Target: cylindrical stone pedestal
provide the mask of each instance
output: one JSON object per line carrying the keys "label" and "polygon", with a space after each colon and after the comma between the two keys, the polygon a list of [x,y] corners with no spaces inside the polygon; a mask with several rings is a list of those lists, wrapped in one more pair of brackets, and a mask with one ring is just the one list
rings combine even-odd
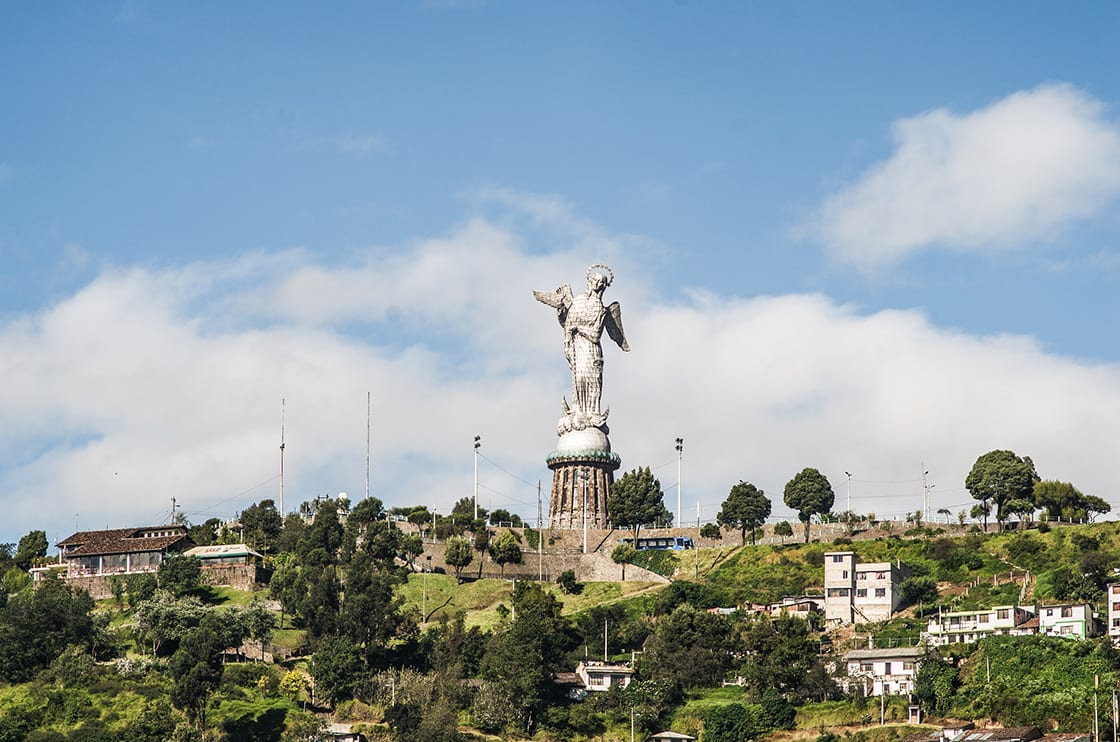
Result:
{"label": "cylindrical stone pedestal", "polygon": [[554,472],[549,507],[549,528],[578,529],[583,528],[585,520],[589,529],[608,529],[607,501],[613,481],[613,475],[620,465],[620,458],[609,451],[555,451],[546,458],[547,465]]}

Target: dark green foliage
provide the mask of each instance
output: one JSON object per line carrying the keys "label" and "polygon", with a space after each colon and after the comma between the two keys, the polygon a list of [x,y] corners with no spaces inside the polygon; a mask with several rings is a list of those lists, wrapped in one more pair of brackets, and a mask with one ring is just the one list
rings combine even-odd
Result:
{"label": "dark green foliage", "polygon": [[473,559],[473,550],[469,541],[465,538],[460,536],[450,538],[446,545],[444,555],[445,562],[455,570],[455,578],[460,581],[462,571]]}
{"label": "dark green foliage", "polygon": [[163,742],[171,737],[175,724],[170,707],[165,701],[146,701],[143,710],[139,716],[125,727],[121,736],[130,742]]}
{"label": "dark green foliage", "polygon": [[966,478],[965,485],[972,497],[982,503],[994,505],[998,522],[1002,524],[1009,516],[1008,504],[1015,499],[1034,503],[1034,486],[1040,479],[1029,457],[1021,458],[1009,450],[993,450],[979,457]]}
{"label": "dark green foliage", "polygon": [[814,468],[805,468],[785,485],[783,501],[789,507],[798,512],[799,520],[804,524],[805,534],[805,543],[809,543],[810,527],[811,516],[828,513],[831,509],[835,498],[831,485],[826,477]]}
{"label": "dark green foliage", "polygon": [[631,544],[625,543],[618,543],[611,552],[611,558],[614,563],[621,565],[622,569],[621,578],[625,582],[625,569],[626,565],[632,562],[639,553]]}
{"label": "dark green foliage", "polygon": [[705,742],[740,742],[756,739],[768,733],[771,729],[766,711],[761,705],[732,703],[720,706],[712,706],[703,715],[704,727],[703,738]]}
{"label": "dark green foliage", "polygon": [[282,514],[278,511],[273,500],[265,499],[243,510],[239,518],[243,528],[243,537],[246,544],[263,553],[275,553],[278,540],[283,528]]}
{"label": "dark green foliage", "polygon": [[784,696],[799,700],[820,699],[834,692],[817,655],[817,639],[811,634],[808,623],[798,618],[783,615],[773,619],[766,616],[754,616],[748,619],[742,638],[742,649],[740,672],[757,694],[771,689]]}
{"label": "dark green foliage", "polygon": [[159,587],[177,596],[181,596],[196,591],[201,585],[201,567],[198,559],[182,555],[172,555],[163,560],[159,567],[158,574],[158,581]]}
{"label": "dark green foliage", "polygon": [[49,545],[44,530],[32,530],[20,539],[13,559],[14,565],[27,572],[32,565],[35,559],[45,557]]}
{"label": "dark green foliage", "polygon": [[949,709],[958,685],[958,672],[956,667],[941,658],[934,652],[930,652],[922,660],[919,666],[915,689],[916,700],[927,709],[927,713],[946,714]]}
{"label": "dark green foliage", "polygon": [[219,537],[219,529],[223,522],[217,518],[211,518],[199,525],[193,525],[188,527],[188,536],[197,546],[206,546],[218,543]]}
{"label": "dark green foliage", "polygon": [[913,576],[904,580],[900,586],[900,596],[903,607],[924,603],[928,604],[936,601],[938,597],[937,580],[930,576]]}
{"label": "dark green foliage", "polygon": [[[515,527],[521,527],[523,522],[519,515],[512,513],[505,509],[496,509],[490,514],[489,519],[490,524],[495,526],[508,525]],[[480,511],[480,517],[484,517],[484,511]]]}
{"label": "dark green foliage", "polygon": [[784,544],[784,539],[793,535],[792,527],[788,521],[781,521],[774,526],[774,534],[782,538]]}
{"label": "dark green foliage", "polygon": [[359,553],[353,560],[348,571],[343,605],[339,617],[339,630],[356,645],[364,647],[366,660],[372,666],[379,664],[388,643],[396,634],[403,621],[400,609],[404,599],[394,591],[401,581],[397,573],[375,568],[377,563],[364,553]]}
{"label": "dark green foliage", "polygon": [[607,503],[608,517],[615,527],[633,529],[635,539],[641,526],[657,522],[672,523],[672,515],[666,508],[663,501],[663,493],[660,482],[653,476],[649,467],[643,467],[626,473],[615,482],[611,488]]}
{"label": "dark green foliage", "polygon": [[500,574],[504,579],[504,566],[509,563],[518,564],[522,563],[522,551],[514,534],[508,530],[504,530],[491,541],[488,550],[490,557],[500,568]]}
{"label": "dark green foliage", "polygon": [[764,492],[751,483],[741,481],[732,487],[717,516],[717,521],[721,526],[740,529],[741,541],[745,545],[747,530],[752,532],[752,544],[754,540],[754,530],[764,524],[771,511],[771,503]]}
{"label": "dark green foliage", "polygon": [[88,593],[74,590],[55,575],[48,575],[37,589],[11,596],[4,607],[0,609],[0,678],[13,682],[24,682],[58,658],[67,646],[74,645],[89,647],[93,637],[94,625],[91,616],[93,602]]}
{"label": "dark green foliage", "polygon": [[577,594],[581,591],[581,587],[576,579],[574,570],[569,569],[562,572],[556,577],[556,582],[564,593],[569,594]]}
{"label": "dark green foliage", "polygon": [[324,641],[313,656],[309,666],[309,671],[314,679],[317,695],[333,705],[343,700],[354,697],[356,691],[364,681],[367,672],[360,648],[344,637],[333,637]]}
{"label": "dark green foliage", "polygon": [[241,742],[275,742],[280,740],[285,727],[286,718],[289,708],[287,702],[277,699],[263,702],[249,702],[237,700],[226,701],[222,703],[219,710],[222,717],[221,728],[227,734],[229,739]]}
{"label": "dark green foliage", "polygon": [[495,683],[512,702],[523,729],[530,731],[537,722],[554,688],[552,680],[555,673],[564,668],[562,660],[569,643],[566,621],[561,617],[561,603],[537,584],[523,581],[517,583],[512,598],[516,618],[503,630],[494,635],[484,661],[484,676]]}
{"label": "dark green foliage", "polygon": [[207,701],[210,695],[220,684],[222,673],[221,651],[226,647],[226,632],[219,619],[215,617],[186,632],[169,663],[169,669],[174,682],[170,695],[170,701],[202,729],[205,725]]}
{"label": "dark green foliage", "polygon": [[667,615],[683,604],[688,604],[696,608],[704,610],[711,608],[728,606],[731,602],[723,589],[714,585],[684,580],[676,580],[669,584],[658,594],[655,605],[655,613],[662,615]]}
{"label": "dark green foliage", "polygon": [[717,540],[722,538],[722,533],[719,525],[712,523],[707,523],[702,526],[700,530],[700,536],[703,538]]}
{"label": "dark green foliage", "polygon": [[669,615],[659,620],[641,659],[640,670],[642,678],[665,681],[683,690],[720,684],[726,673],[732,666],[733,656],[740,646],[727,617],[698,609],[687,603],[679,606]]}

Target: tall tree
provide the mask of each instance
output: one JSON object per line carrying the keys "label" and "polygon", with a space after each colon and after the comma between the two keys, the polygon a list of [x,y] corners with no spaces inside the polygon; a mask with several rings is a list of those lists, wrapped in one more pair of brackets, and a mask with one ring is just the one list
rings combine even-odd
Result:
{"label": "tall tree", "polygon": [[11,595],[0,611],[0,679],[15,683],[28,681],[39,670],[49,665],[70,645],[90,646],[95,628],[91,617],[93,601],[87,592],[73,589],[54,574],[47,576],[35,590],[30,590]]}
{"label": "tall tree", "polygon": [[[1014,452],[1007,450],[993,450],[979,457],[966,478],[965,485],[973,498],[983,503],[990,503],[995,506],[997,522],[1001,525],[1010,514],[1007,508],[1008,503],[1014,500],[1028,500],[1034,503],[1034,486],[1040,479],[1030,458],[1017,456]],[[985,531],[987,525],[985,517]]]}
{"label": "tall tree", "polygon": [[771,511],[771,501],[765,497],[765,493],[754,485],[740,480],[740,482],[732,487],[717,516],[717,522],[721,525],[740,529],[741,543],[745,545],[745,538],[748,528],[752,535],[752,544],[755,543],[754,530],[764,524]]}
{"label": "tall tree", "polygon": [[484,676],[496,683],[514,706],[514,710],[526,731],[531,731],[545,706],[553,687],[553,675],[561,669],[564,655],[570,644],[567,634],[567,623],[561,614],[562,603],[536,583],[522,580],[515,586],[512,599],[515,617],[508,627],[495,633],[484,659]]}
{"label": "tall tree", "polygon": [[829,480],[815,468],[805,468],[785,485],[783,501],[789,507],[798,512],[799,519],[804,525],[805,543],[809,543],[810,531],[810,520],[812,516],[830,512],[835,496]]}
{"label": "tall tree", "polygon": [[462,571],[473,559],[473,549],[471,543],[464,537],[460,536],[456,536],[449,539],[446,545],[444,558],[446,563],[454,568],[456,580],[461,582],[461,575]]}
{"label": "tall tree", "polygon": [[14,559],[15,566],[26,571],[30,569],[35,559],[46,556],[48,545],[48,541],[44,530],[32,530],[19,540]]}
{"label": "tall tree", "polygon": [[640,669],[643,677],[667,681],[680,689],[718,685],[731,665],[739,646],[728,617],[698,609],[689,604],[676,606],[672,613],[659,621],[653,634],[646,643]]}
{"label": "tall tree", "polygon": [[272,499],[263,499],[258,503],[250,506],[241,513],[239,518],[243,528],[243,537],[248,545],[264,553],[273,553],[282,530],[283,520]]}
{"label": "tall tree", "polygon": [[500,533],[491,541],[488,551],[493,561],[500,566],[500,576],[504,579],[504,566],[508,563],[520,564],[522,560],[522,551],[513,532],[506,530]]}
{"label": "tall tree", "polygon": [[608,519],[616,527],[633,529],[635,541],[642,525],[660,521],[672,522],[673,515],[666,508],[663,501],[664,496],[660,482],[653,476],[648,466],[625,473],[612,486],[607,501]]}

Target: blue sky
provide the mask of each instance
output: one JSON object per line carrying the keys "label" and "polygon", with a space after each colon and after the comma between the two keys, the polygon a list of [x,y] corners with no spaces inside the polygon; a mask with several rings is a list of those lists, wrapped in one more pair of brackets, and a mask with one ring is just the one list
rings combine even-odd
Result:
{"label": "blue sky", "polygon": [[532,514],[567,376],[553,322],[528,292],[581,281],[587,264],[610,262],[634,351],[607,354],[606,401],[623,467],[654,465],[676,509],[675,436],[686,438],[682,501],[708,520],[739,478],[757,483],[779,504],[783,484],[805,465],[823,470],[843,502],[852,470],[854,510],[901,514],[919,506],[922,470],[936,483],[934,507],[967,507],[962,479],[977,456],[997,447],[1032,456],[1042,474],[1114,500],[1111,459],[1120,428],[1120,350],[1115,342],[1120,264],[1119,8],[1113,3],[930,4],[856,3],[508,3],[474,2],[290,4],[158,3],[7,5],[0,9],[0,341],[0,408],[6,429],[0,436],[0,542],[43,527],[54,541],[79,527],[138,524],[164,518],[174,495],[192,520],[229,516],[262,497],[275,497],[280,398],[288,416],[287,503],[364,487],[366,392],[373,415],[372,492],[391,505],[421,502],[444,508],[471,491],[473,434],[483,434],[482,490],[490,504]]}

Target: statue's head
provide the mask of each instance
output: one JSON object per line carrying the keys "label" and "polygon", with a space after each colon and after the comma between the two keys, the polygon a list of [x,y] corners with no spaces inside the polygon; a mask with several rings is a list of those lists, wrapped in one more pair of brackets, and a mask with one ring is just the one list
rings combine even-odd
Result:
{"label": "statue's head", "polygon": [[[611,283],[613,279],[613,273],[608,265],[600,264],[596,264],[589,267],[587,274],[587,285],[589,293],[593,293],[602,294]],[[594,270],[600,268],[604,269],[606,273]]]}

